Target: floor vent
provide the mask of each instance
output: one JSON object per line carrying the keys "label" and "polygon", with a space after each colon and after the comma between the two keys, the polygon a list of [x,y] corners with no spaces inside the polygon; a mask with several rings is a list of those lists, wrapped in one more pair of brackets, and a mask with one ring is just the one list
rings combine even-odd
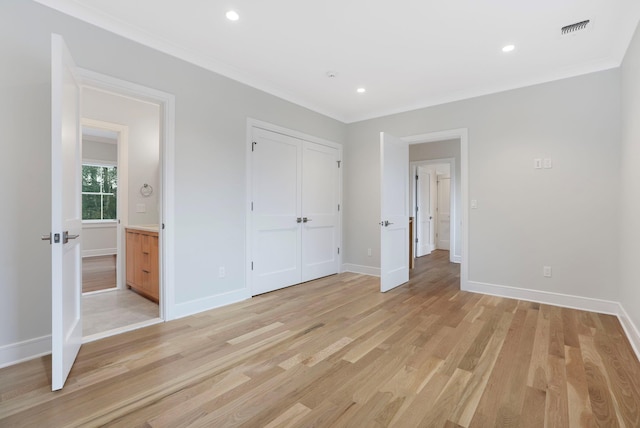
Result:
{"label": "floor vent", "polygon": [[568,34],[574,33],[578,31],[582,30],[586,28],[590,21],[591,20],[585,20],[580,22],[568,25],[561,28],[561,32],[563,35]]}

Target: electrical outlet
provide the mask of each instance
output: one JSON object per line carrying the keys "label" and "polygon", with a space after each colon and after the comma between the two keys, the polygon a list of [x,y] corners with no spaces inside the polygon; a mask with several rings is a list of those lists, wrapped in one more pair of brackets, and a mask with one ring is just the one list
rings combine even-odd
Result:
{"label": "electrical outlet", "polygon": [[219,267],[219,277],[222,278],[226,276],[226,272],[225,267]]}
{"label": "electrical outlet", "polygon": [[545,158],[543,161],[543,167],[546,169],[551,169],[552,167],[552,159],[550,158]]}
{"label": "electrical outlet", "polygon": [[369,248],[367,250],[367,256],[371,257],[372,255],[372,250],[373,249]]}
{"label": "electrical outlet", "polygon": [[478,207],[478,201],[474,199],[472,199],[471,202],[471,209],[477,209]]}
{"label": "electrical outlet", "polygon": [[542,159],[540,158],[534,158],[534,168],[537,169],[542,169]]}
{"label": "electrical outlet", "polygon": [[551,266],[543,266],[543,276],[546,277],[552,277],[552,270]]}

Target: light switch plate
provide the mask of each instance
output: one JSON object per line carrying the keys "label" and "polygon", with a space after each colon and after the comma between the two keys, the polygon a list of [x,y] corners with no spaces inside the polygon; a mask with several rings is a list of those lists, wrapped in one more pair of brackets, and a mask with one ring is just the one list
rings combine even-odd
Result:
{"label": "light switch plate", "polygon": [[546,169],[551,169],[552,167],[552,159],[550,158],[545,158],[543,162],[543,167]]}
{"label": "light switch plate", "polygon": [[472,201],[471,199],[471,207],[472,209],[476,209],[478,208],[478,204],[477,200],[473,199]]}
{"label": "light switch plate", "polygon": [[534,158],[534,168],[537,169],[542,169],[542,159],[540,158]]}

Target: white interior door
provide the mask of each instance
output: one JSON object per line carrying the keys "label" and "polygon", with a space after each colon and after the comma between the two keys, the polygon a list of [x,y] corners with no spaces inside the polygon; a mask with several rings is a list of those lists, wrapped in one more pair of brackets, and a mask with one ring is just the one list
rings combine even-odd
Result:
{"label": "white interior door", "polygon": [[418,239],[417,246],[417,257],[419,257],[430,254],[432,250],[433,232],[434,223],[433,218],[433,208],[431,186],[432,188],[432,178],[429,171],[426,167],[420,166],[417,169],[417,220],[418,229],[416,234]]}
{"label": "white interior door", "polygon": [[300,205],[302,151],[299,139],[254,127],[252,150],[252,222],[252,294],[256,295],[282,288],[301,282],[301,250],[300,246],[301,228],[297,218],[302,218]]}
{"label": "white interior door", "polygon": [[337,273],[339,269],[338,240],[339,219],[338,215],[339,193],[338,149],[305,141],[303,145],[302,181],[302,255],[302,282]]}
{"label": "white interior door", "polygon": [[450,178],[442,177],[438,177],[438,196],[437,229],[438,227],[437,236],[437,249],[450,250],[450,182]]}
{"label": "white interior door", "polygon": [[81,89],[75,77],[75,64],[61,36],[53,34],[52,39],[52,101],[52,232],[50,236],[52,255],[52,390],[57,390],[63,387],[82,343],[82,320],[81,301],[82,281],[80,236],[82,224],[81,211],[81,148],[80,125],[80,103]]}
{"label": "white interior door", "polygon": [[398,138],[382,132],[380,145],[381,149],[381,291],[384,292],[396,287],[408,281],[409,277],[409,188],[409,158],[408,143],[402,141]]}

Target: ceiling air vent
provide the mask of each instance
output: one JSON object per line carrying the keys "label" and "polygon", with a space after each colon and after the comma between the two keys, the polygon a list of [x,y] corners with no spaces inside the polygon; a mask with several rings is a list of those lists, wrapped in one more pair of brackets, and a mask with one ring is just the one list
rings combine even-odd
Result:
{"label": "ceiling air vent", "polygon": [[574,33],[578,31],[582,30],[586,28],[590,21],[591,20],[585,20],[580,22],[568,25],[561,28],[561,31],[562,35]]}

